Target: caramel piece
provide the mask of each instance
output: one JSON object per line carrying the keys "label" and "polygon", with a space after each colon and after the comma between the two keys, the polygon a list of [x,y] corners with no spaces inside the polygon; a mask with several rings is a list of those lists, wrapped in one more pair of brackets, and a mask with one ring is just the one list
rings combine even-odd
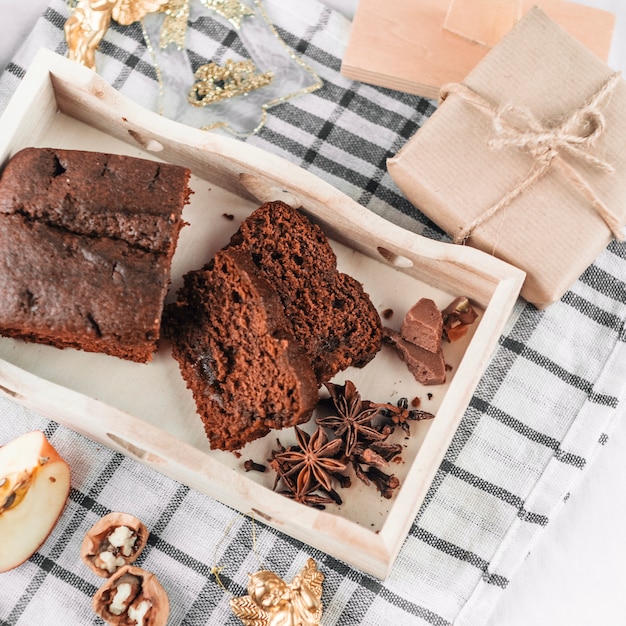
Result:
{"label": "caramel piece", "polygon": [[470,325],[474,323],[478,316],[467,297],[463,296],[459,296],[452,301],[442,312],[443,326],[443,335],[448,341],[453,342],[463,337],[467,332]]}

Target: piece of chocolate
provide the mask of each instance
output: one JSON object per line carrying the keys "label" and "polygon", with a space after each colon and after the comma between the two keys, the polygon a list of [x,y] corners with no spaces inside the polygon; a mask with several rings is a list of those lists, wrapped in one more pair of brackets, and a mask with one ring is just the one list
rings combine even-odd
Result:
{"label": "piece of chocolate", "polygon": [[400,333],[403,339],[429,351],[429,352],[436,353],[440,350],[443,327],[443,320],[442,315],[433,300],[426,298],[422,298],[415,304],[411,308],[404,317],[401,327]]}
{"label": "piece of chocolate", "polygon": [[437,353],[432,352],[405,340],[397,331],[384,327],[383,330],[383,338],[384,342],[392,346],[397,352],[417,381],[425,385],[433,385],[445,383],[446,378],[446,368],[442,350],[440,348]]}

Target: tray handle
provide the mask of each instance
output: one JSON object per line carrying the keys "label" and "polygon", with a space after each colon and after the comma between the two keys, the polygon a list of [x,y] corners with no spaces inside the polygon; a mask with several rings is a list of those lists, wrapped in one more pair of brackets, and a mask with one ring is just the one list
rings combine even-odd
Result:
{"label": "tray handle", "polygon": [[137,445],[132,443],[118,435],[106,431],[106,437],[117,446],[123,449],[124,453],[139,460],[149,464],[166,465],[168,461],[162,457],[152,452],[146,450]]}

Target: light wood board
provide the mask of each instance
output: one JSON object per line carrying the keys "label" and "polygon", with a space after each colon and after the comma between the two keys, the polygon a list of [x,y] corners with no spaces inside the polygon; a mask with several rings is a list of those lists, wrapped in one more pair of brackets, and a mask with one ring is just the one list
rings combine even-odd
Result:
{"label": "light wood board", "polygon": [[[354,19],[348,45],[342,64],[341,73],[348,78],[433,99],[438,98],[440,87],[449,82],[462,82],[464,78],[488,52],[490,48],[446,29],[444,25],[450,6],[450,0],[385,0],[360,0]],[[616,18],[612,13],[562,0],[524,0],[522,14],[533,6],[538,6],[567,31],[605,62],[608,58]]]}

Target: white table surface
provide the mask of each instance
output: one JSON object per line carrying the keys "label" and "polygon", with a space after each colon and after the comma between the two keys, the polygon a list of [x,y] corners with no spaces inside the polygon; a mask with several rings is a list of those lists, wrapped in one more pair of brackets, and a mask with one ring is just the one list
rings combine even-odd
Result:
{"label": "white table surface", "polygon": [[[581,483],[571,496],[559,516],[544,530],[529,556],[509,585],[491,619],[489,626],[616,626],[626,624],[626,495],[626,421],[618,424],[598,458],[583,473]],[[49,0],[0,0],[0,22],[4,25],[0,45],[0,71],[4,68],[47,4]],[[581,3],[611,11],[618,17],[609,66],[626,74],[626,2],[622,0],[587,0]],[[326,4],[352,18],[359,0],[323,0]]]}

